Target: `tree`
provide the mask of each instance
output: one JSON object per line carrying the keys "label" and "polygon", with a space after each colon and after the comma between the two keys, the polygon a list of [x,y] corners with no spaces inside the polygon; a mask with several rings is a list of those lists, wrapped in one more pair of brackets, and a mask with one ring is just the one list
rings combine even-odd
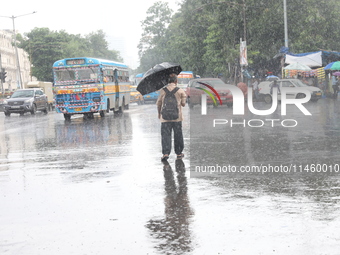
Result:
{"label": "tree", "polygon": [[[268,70],[278,74],[281,69],[279,58],[273,58],[284,44],[284,34],[283,1],[273,0],[183,0],[179,11],[172,16],[170,24],[162,31],[163,39],[154,35],[158,34],[149,33],[154,26],[148,27],[143,27],[145,37],[141,40],[141,45],[146,47],[141,48],[141,64],[147,59],[157,59],[157,55],[178,63],[187,70],[192,70],[200,75],[214,76],[221,72],[231,78],[239,67],[239,48],[240,38],[244,38],[244,29],[245,27],[248,50],[248,68],[255,73],[259,73]],[[296,53],[315,51],[323,49],[336,51],[340,49],[340,27],[336,25],[340,22],[340,6],[337,0],[290,0],[288,4],[288,34],[290,51]],[[154,14],[159,13],[152,8]]]}
{"label": "tree", "polygon": [[147,16],[144,21],[141,22],[143,30],[142,36],[138,47],[139,51],[140,63],[139,71],[143,72],[158,63],[162,62],[167,59],[166,52],[166,47],[168,47],[168,41],[166,37],[166,30],[171,20],[172,10],[168,7],[168,3],[160,2],[155,2],[147,11]]}
{"label": "tree", "polygon": [[108,49],[108,44],[105,38],[105,33],[101,30],[98,31],[85,36],[68,34],[64,31],[52,31],[47,28],[35,28],[23,36],[19,35],[17,40],[21,43],[17,46],[28,52],[32,66],[32,71],[31,75],[36,77],[38,80],[47,81],[53,81],[52,72],[52,66],[55,61],[65,58],[78,57],[82,56],[103,58],[118,61],[123,61],[118,51]]}
{"label": "tree", "polygon": [[55,60],[62,58],[63,53],[62,49],[62,45],[67,41],[65,32],[59,33],[51,31],[47,28],[34,28],[31,32],[27,33],[25,38],[23,38],[18,46],[22,48],[28,52],[30,59],[32,67],[32,71],[31,75],[36,77],[40,80],[47,81],[52,81],[52,66]]}

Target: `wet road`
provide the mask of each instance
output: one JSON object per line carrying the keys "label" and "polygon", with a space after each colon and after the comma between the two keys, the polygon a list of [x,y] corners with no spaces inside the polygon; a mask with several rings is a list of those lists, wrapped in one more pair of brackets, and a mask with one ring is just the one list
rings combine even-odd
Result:
{"label": "wet road", "polygon": [[[339,164],[340,124],[340,101],[323,99],[315,104],[307,104],[313,116],[306,119],[297,109],[291,109],[287,117],[298,121],[298,127],[289,129],[283,127],[243,128],[236,129],[221,125],[211,132],[211,119],[223,112],[229,120],[231,108],[208,109],[208,119],[200,119],[197,106],[189,113],[185,107],[186,120],[183,124],[186,156],[182,161],[170,156],[169,165],[163,165],[160,161],[160,128],[155,105],[150,104],[139,106],[134,104],[121,116],[115,117],[111,114],[103,119],[97,116],[92,120],[85,120],[80,116],[65,123],[63,116],[55,113],[19,116],[13,114],[9,119],[0,114],[0,147],[1,151],[0,176],[0,254],[158,254],[339,254],[340,234],[340,171],[308,172],[304,171],[272,173],[195,173],[194,167],[213,164],[238,166],[294,164],[298,166],[312,163],[334,165]],[[246,119],[259,119],[246,112]],[[272,117],[281,118],[276,111]],[[267,107],[262,103],[258,103],[258,107]],[[201,124],[188,126],[197,122]]]}

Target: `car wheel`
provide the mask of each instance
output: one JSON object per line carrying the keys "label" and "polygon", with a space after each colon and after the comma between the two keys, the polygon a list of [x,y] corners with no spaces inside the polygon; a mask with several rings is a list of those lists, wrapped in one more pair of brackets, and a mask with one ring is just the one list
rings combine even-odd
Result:
{"label": "car wheel", "polygon": [[4,112],[5,116],[8,117],[12,114],[9,112]]}
{"label": "car wheel", "polygon": [[296,99],[299,99],[304,98],[307,96],[305,94],[301,93],[300,93],[296,95]]}
{"label": "car wheel", "polygon": [[272,103],[272,96],[268,94],[264,96],[264,99],[265,103],[269,104]]}
{"label": "car wheel", "polygon": [[49,106],[47,102],[45,105],[45,108],[41,111],[45,114],[47,114],[49,110]]}
{"label": "car wheel", "polygon": [[34,103],[32,107],[31,114],[34,115],[36,113],[37,109],[36,105]]}

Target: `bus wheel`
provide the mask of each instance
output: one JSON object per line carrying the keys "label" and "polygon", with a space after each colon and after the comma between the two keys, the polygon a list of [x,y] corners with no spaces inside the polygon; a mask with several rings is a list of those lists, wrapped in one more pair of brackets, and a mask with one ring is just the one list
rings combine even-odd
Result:
{"label": "bus wheel", "polygon": [[107,107],[106,112],[109,113],[110,109],[110,101],[108,98],[107,103]]}
{"label": "bus wheel", "polygon": [[71,119],[71,115],[69,114],[64,114],[64,118],[67,122],[68,121]]}
{"label": "bus wheel", "polygon": [[119,108],[119,113],[123,113],[125,109],[125,99],[123,98],[122,104]]}
{"label": "bus wheel", "polygon": [[105,110],[101,110],[100,113],[100,117],[105,117],[106,110],[105,112]]}

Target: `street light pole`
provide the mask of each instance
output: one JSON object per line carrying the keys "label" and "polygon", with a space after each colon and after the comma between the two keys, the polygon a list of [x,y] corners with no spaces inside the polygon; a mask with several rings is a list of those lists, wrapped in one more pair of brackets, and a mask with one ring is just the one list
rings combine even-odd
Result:
{"label": "street light pole", "polygon": [[244,30],[244,41],[246,41],[246,5],[245,0],[243,0],[243,16]]}
{"label": "street light pole", "polygon": [[284,27],[285,43],[285,47],[288,48],[288,35],[287,20],[287,7],[286,0],[283,0],[284,8]]}
{"label": "street light pole", "polygon": [[15,16],[14,15],[10,16],[0,16],[0,17],[11,18],[12,20],[13,27],[14,41],[15,50],[16,58],[17,69],[17,73],[19,80],[18,88],[22,88],[22,80],[20,67],[19,56],[17,47],[15,27],[15,21],[14,23],[15,18],[21,17],[23,16],[30,15],[36,13],[36,11],[34,11],[34,12],[26,14]]}

